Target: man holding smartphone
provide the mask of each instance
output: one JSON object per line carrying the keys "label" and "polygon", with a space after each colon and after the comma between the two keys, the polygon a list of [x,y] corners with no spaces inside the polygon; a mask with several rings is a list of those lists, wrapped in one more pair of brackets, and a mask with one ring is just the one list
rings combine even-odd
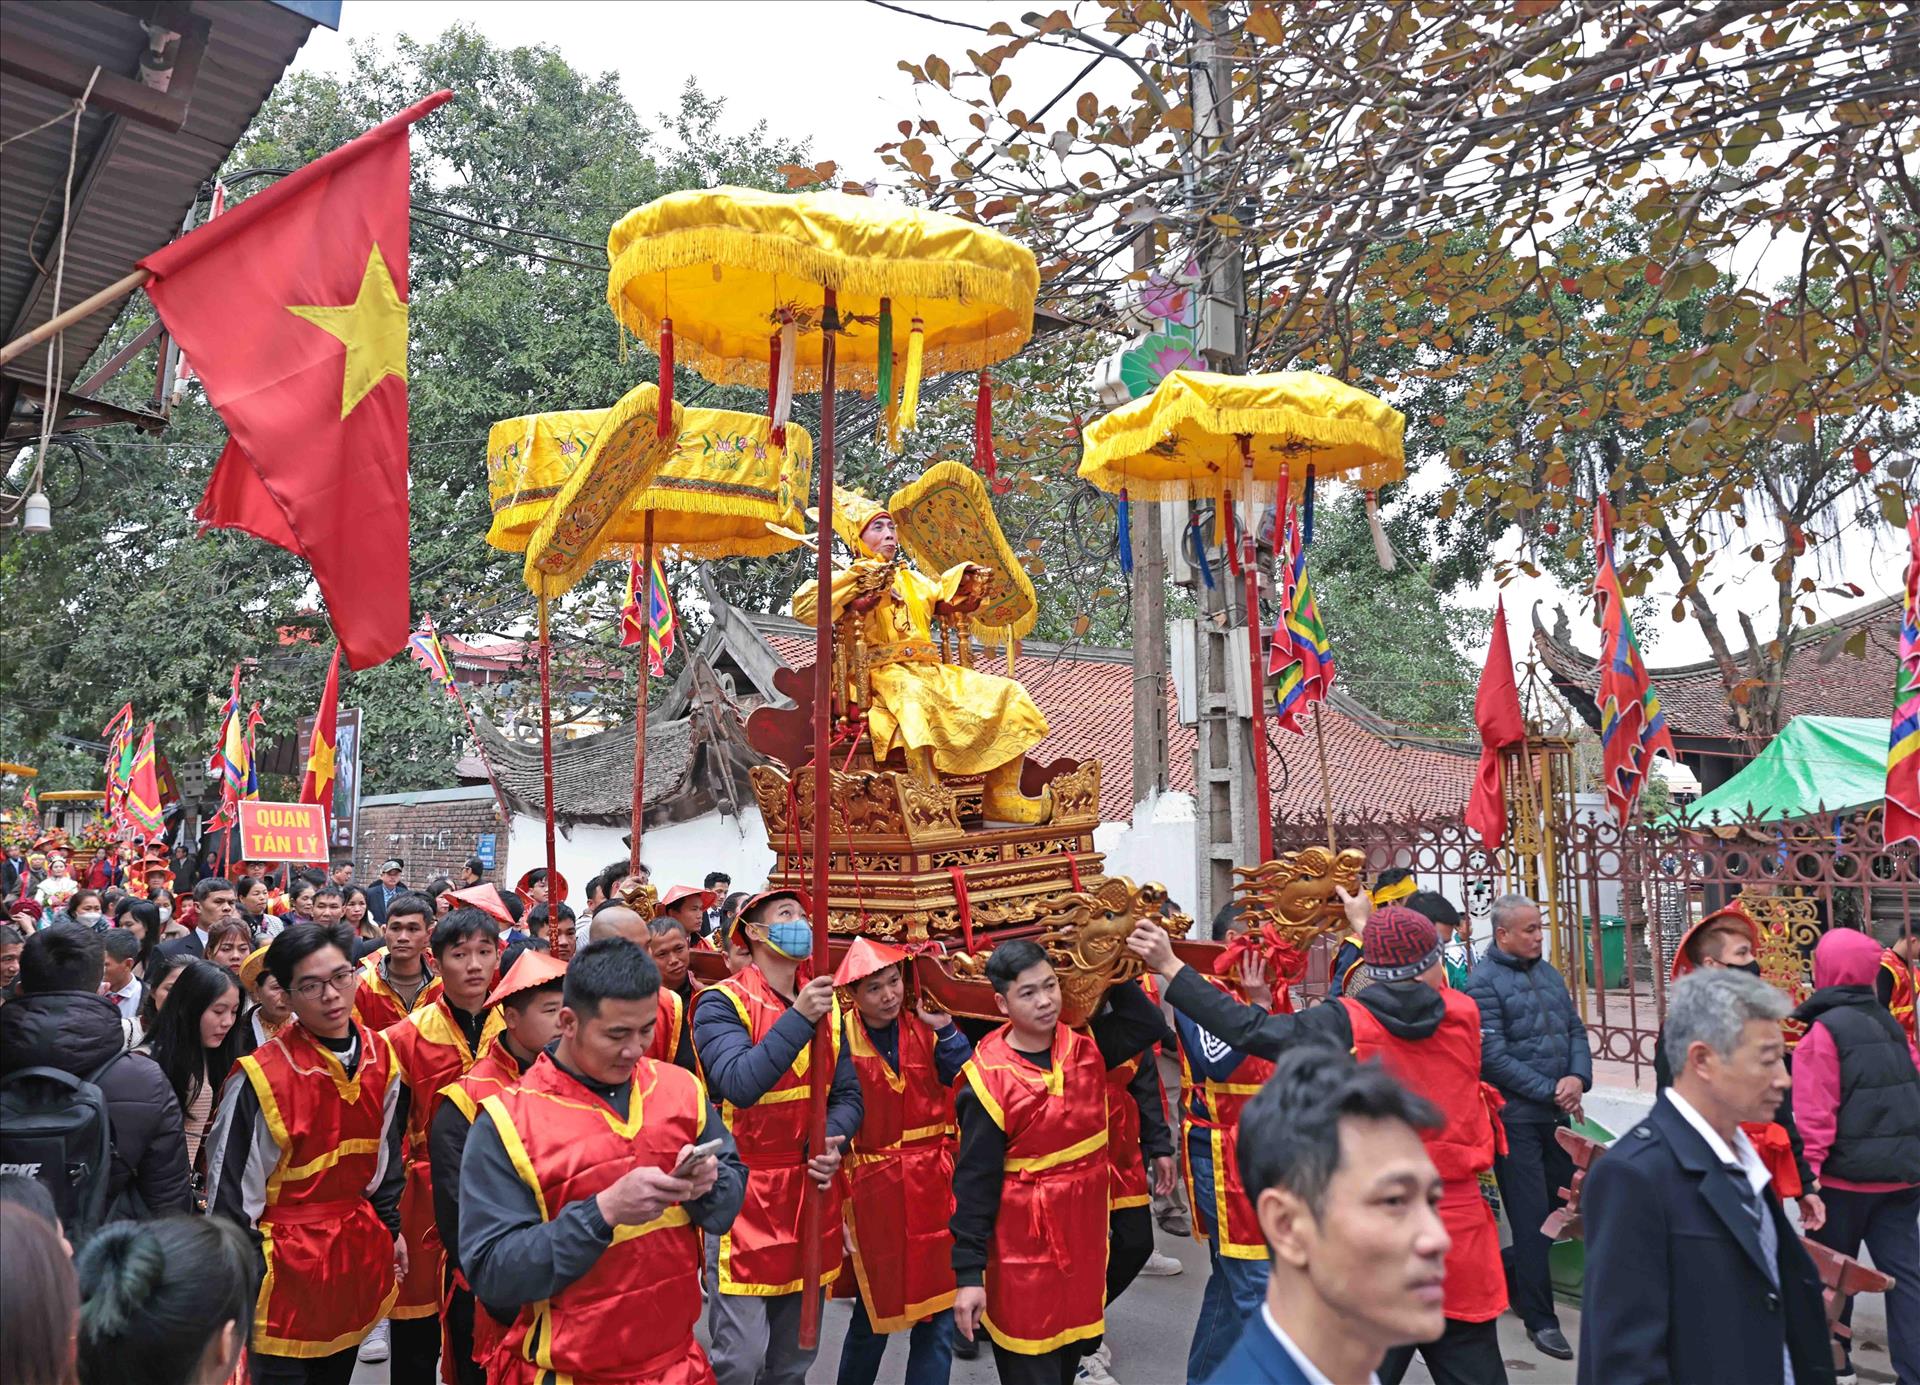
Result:
{"label": "man holding smartphone", "polygon": [[510,1325],[489,1369],[489,1380],[515,1385],[553,1378],[653,1380],[688,1384],[712,1378],[693,1331],[701,1310],[699,1230],[718,1235],[730,1228],[745,1195],[746,1171],[700,1080],[684,1069],[646,1057],[658,1015],[659,973],[644,949],[619,937],[591,942],[572,958],[564,980],[559,1039],[528,1070],[520,1085],[482,1099],[461,1163],[460,1257],[477,1299]]}

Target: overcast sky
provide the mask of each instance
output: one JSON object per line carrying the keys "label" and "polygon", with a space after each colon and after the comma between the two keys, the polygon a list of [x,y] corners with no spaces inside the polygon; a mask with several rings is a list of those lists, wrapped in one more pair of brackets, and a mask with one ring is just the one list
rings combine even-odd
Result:
{"label": "overcast sky", "polygon": [[[986,47],[986,36],[854,0],[716,0],[703,4],[617,4],[604,0],[549,0],[536,4],[490,0],[346,0],[339,33],[316,28],[295,64],[295,71],[344,71],[350,41],[385,42],[402,33],[425,39],[456,23],[472,24],[497,44],[551,44],[575,67],[591,72],[613,69],[634,108],[648,118],[675,105],[689,75],[709,94],[726,98],[728,115],[743,128],[763,118],[777,134],[811,139],[814,160],[836,159],[847,176],[865,179],[882,174],[873,147],[897,135],[896,122],[920,114],[911,79],[895,65],[903,58],[919,61],[931,52],[962,60],[967,47]],[[1905,556],[1890,529],[1851,526],[1821,583],[1857,582],[1874,599],[1899,593]],[[1578,643],[1593,651],[1599,644],[1586,596],[1520,577],[1505,592],[1516,654],[1522,653],[1533,602],[1567,605]],[[1730,635],[1738,643],[1737,609],[1748,611],[1762,632],[1770,631],[1774,591],[1767,572],[1730,553],[1716,564],[1732,582],[1717,598]],[[1696,623],[1674,624],[1665,615],[1678,584],[1670,578],[1655,585],[1662,612],[1639,632],[1650,662],[1656,666],[1704,660],[1709,651]],[[1034,48],[1021,55],[1009,106],[1037,107],[1078,72],[1085,58],[1056,49]],[[981,25],[1053,5],[1024,0],[904,0],[906,8]],[[1132,83],[1111,61],[1094,71],[1086,83],[1103,101],[1123,99]],[[1491,610],[1498,590],[1491,581],[1464,599]],[[1821,596],[1820,613],[1836,615],[1859,602]]]}

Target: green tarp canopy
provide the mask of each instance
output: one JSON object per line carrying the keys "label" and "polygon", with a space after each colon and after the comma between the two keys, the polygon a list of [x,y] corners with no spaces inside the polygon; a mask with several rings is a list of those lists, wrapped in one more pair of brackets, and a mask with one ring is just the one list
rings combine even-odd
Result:
{"label": "green tarp canopy", "polygon": [[1684,807],[1664,816],[1663,823],[1675,826],[1710,826],[1716,811],[1722,823],[1740,820],[1778,821],[1834,814],[1870,807],[1884,800],[1889,722],[1885,719],[1807,715],[1794,718],[1749,764],[1728,781]]}

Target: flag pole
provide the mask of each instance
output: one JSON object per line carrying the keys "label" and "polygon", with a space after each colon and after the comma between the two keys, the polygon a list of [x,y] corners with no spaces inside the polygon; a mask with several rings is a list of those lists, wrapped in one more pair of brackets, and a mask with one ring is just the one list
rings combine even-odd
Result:
{"label": "flag pole", "polygon": [[557,876],[551,712],[550,674],[549,599],[542,594],[538,606],[538,652],[541,704],[542,758],[544,794],[544,823],[546,868],[550,891]]}
{"label": "flag pole", "polygon": [[645,593],[639,605],[648,626],[648,641],[642,648],[642,657],[636,672],[636,738],[632,794],[629,873],[637,877],[641,870],[646,754],[648,699],[651,670],[651,643],[653,600],[654,511],[649,509],[644,514],[641,565]]}
{"label": "flag pole", "polygon": [[[1248,435],[1240,434],[1238,441],[1243,460],[1249,513],[1242,528],[1243,562],[1249,659],[1251,723],[1255,777],[1253,796],[1256,802],[1258,862],[1273,860],[1273,831],[1264,706],[1264,682],[1260,652],[1262,626],[1260,614],[1257,551],[1253,510],[1253,458]],[[1221,504],[1231,504],[1229,497],[1223,494]]]}
{"label": "flag pole", "polygon": [[[831,721],[832,711],[832,531],[835,470],[835,419],[837,292],[831,285],[823,290],[819,487],[816,565],[816,642],[814,672],[813,834],[811,870],[811,909],[813,929],[813,967],[815,976],[831,975],[828,934],[828,877],[830,854]],[[823,1190],[807,1179],[802,1220],[802,1298],[798,1340],[802,1351],[818,1346],[821,1310]],[[827,1100],[834,1064],[827,1027],[832,1011],[815,1026],[809,1069],[810,1099],[809,1154],[825,1153]]]}
{"label": "flag pole", "polygon": [[1324,811],[1327,833],[1327,846],[1330,853],[1337,855],[1334,822],[1334,813],[1327,762],[1324,732],[1325,695],[1314,703],[1315,713],[1314,724]]}

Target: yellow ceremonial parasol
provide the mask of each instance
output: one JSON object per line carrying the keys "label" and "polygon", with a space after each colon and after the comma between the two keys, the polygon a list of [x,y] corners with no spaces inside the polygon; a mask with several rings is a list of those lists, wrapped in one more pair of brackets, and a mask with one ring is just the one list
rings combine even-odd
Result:
{"label": "yellow ceremonial parasol", "polygon": [[[1270,496],[1284,520],[1288,492],[1313,477],[1344,477],[1369,490],[1404,475],[1404,416],[1375,396],[1329,376],[1308,372],[1281,372],[1244,376],[1176,370],[1160,381],[1153,394],[1105,414],[1087,427],[1080,476],[1102,490],[1156,501],[1216,496],[1229,523],[1236,495],[1246,507],[1247,521],[1241,528],[1251,671],[1255,773],[1262,805],[1258,815],[1261,860],[1272,858],[1272,821],[1266,809],[1267,755],[1255,536],[1255,505]],[[1321,734],[1322,777],[1325,782],[1324,738],[1316,712],[1316,732]]]}
{"label": "yellow ceremonial parasol", "polygon": [[[836,389],[851,388],[881,396],[884,415],[912,428],[923,368],[981,369],[1016,352],[1030,335],[1039,275],[1031,251],[992,231],[945,214],[837,193],[775,194],[738,187],[672,193],[625,215],[610,232],[608,300],[617,319],[659,353],[662,389],[668,389],[677,358],[714,381],[766,383],[775,440],[783,438],[795,385],[817,383],[820,396],[817,579],[824,593],[831,581]],[[816,974],[830,974],[827,923],[830,810],[831,602],[820,601],[816,629],[814,730],[813,959]],[[804,1207],[801,1344],[810,1347],[818,1340],[821,1199],[810,1193]],[[816,1027],[811,1065],[813,1147],[824,1148],[826,1093],[832,1062],[825,1022]],[[894,405],[895,358],[904,362],[899,403]],[[905,326],[903,351],[896,341],[896,325]]]}

